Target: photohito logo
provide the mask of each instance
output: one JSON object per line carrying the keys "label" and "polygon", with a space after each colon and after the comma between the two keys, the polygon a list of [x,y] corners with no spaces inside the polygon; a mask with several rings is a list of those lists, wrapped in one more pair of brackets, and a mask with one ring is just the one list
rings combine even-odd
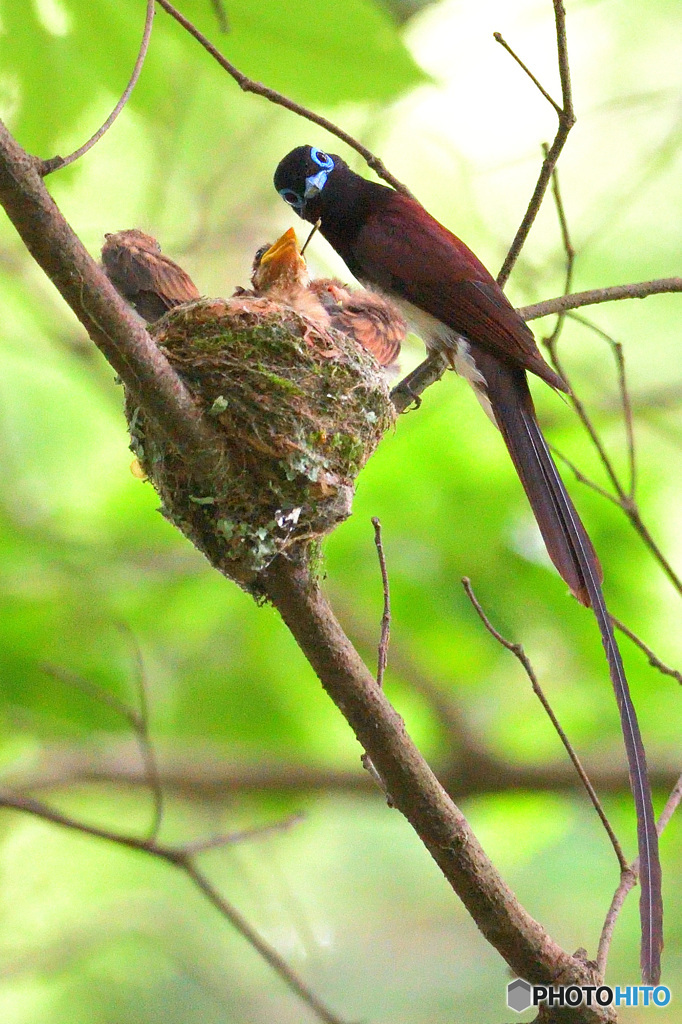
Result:
{"label": "photohito logo", "polygon": [[518,1013],[541,1004],[563,1007],[593,1006],[606,1007],[613,1005],[617,1007],[666,1006],[670,1002],[671,994],[667,986],[630,985],[613,987],[604,985],[570,986],[558,986],[532,985],[522,979],[516,979],[507,985],[507,1006]]}

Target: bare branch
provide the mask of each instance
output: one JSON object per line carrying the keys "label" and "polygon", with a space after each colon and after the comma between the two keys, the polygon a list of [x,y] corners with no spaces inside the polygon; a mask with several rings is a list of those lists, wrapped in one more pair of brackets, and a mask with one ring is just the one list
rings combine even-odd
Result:
{"label": "bare branch", "polygon": [[494,627],[487,616],[474,593],[469,579],[465,577],[461,580],[465,590],[473,606],[486,629],[498,642],[518,659],[530,681],[534,692],[540,701],[571,761],[599,817],[612,845],[622,871],[627,869],[627,862],[619,842],[605,813],[595,790],[566,734],[560,724],[540,685],[532,665],[521,644],[512,642],[503,637]]}
{"label": "bare branch", "polygon": [[[453,797],[462,793],[461,786],[470,777],[474,786],[484,779],[493,776],[498,777],[499,762],[487,754],[468,728],[457,703],[450,695],[457,692],[457,681],[433,679],[412,654],[408,644],[393,641],[391,645],[391,667],[414,691],[422,696],[439,721],[449,748],[448,764],[437,765],[436,774]],[[367,615],[359,614],[357,607],[342,596],[342,592],[334,588],[334,605],[341,608],[341,620],[350,625],[349,634],[364,647],[373,648],[375,641],[374,632],[367,624]]]}
{"label": "bare branch", "polygon": [[147,8],[145,24],[141,44],[131,77],[121,97],[113,110],[104,123],[90,139],[67,157],[56,156],[41,163],[39,167],[40,173],[45,176],[54,171],[73,163],[91,149],[102,137],[115,121],[125,106],[139,77],[147,55],[155,12],[155,0],[147,0]]}
{"label": "bare branch", "polygon": [[111,842],[124,847],[153,856],[180,869],[204,896],[278,975],[282,980],[316,1015],[323,1024],[344,1024],[343,1020],[329,1009],[304,983],[274,948],[264,940],[239,911],[221,895],[197,865],[192,854],[182,847],[162,845],[152,839],[141,839],[81,822],[34,799],[0,792],[0,808],[12,809],[41,819],[67,829]]}
{"label": "bare branch", "polygon": [[[607,913],[600,938],[596,962],[600,978],[604,977],[608,955],[616,923],[621,910],[627,896],[637,883],[640,862],[636,859],[622,874],[620,883],[615,892]],[[682,777],[680,775],[657,822],[657,830],[660,836],[668,824],[682,799]]]}
{"label": "bare branch", "polygon": [[571,460],[560,450],[550,443],[549,447],[553,455],[569,468],[574,475],[576,480],[588,487],[596,493],[621,509],[621,504],[618,497],[607,490],[585,475],[575,463]]}
{"label": "bare branch", "polygon": [[562,105],[560,109],[506,44],[508,50],[531,78],[558,113],[559,124],[555,138],[544,159],[536,185],[528,207],[498,275],[497,282],[502,288],[507,281],[540,209],[554,169],[576,119],[573,108],[566,31],[566,16],[562,0],[553,0],[556,30],[558,63],[562,92]]}
{"label": "bare branch", "polygon": [[615,616],[611,615],[611,619],[614,625],[636,645],[646,656],[651,666],[655,668],[663,674],[674,678],[678,683],[682,684],[682,672],[676,670],[665,664],[643,640]]}
{"label": "bare branch", "polygon": [[39,668],[48,676],[70,687],[78,690],[98,703],[108,708],[125,719],[133,730],[137,729],[138,723],[137,714],[121,700],[103,688],[74,672],[49,663],[43,663]]}
{"label": "bare branch", "polygon": [[377,517],[372,517],[375,534],[375,542],[379,560],[383,590],[383,610],[381,622],[381,632],[378,652],[377,685],[381,687],[388,661],[388,649],[390,638],[391,615],[389,581],[382,541],[381,524]]}
{"label": "bare branch", "polygon": [[420,402],[420,395],[430,386],[440,380],[446,370],[450,368],[443,356],[439,354],[434,354],[429,356],[391,390],[391,399],[398,414],[403,413],[415,402],[418,408]]}
{"label": "bare branch", "polygon": [[637,476],[636,447],[634,432],[634,424],[631,399],[627,379],[625,358],[622,344],[587,318],[572,312],[571,318],[587,327],[594,333],[605,340],[613,354],[616,367],[621,405],[624,420],[630,476],[630,485],[628,491],[629,500],[634,503],[635,499]]}
{"label": "bare branch", "polygon": [[162,824],[164,809],[163,793],[155,750],[149,734],[149,708],[146,673],[141,649],[136,636],[124,623],[119,623],[119,628],[128,638],[132,646],[135,664],[138,693],[139,713],[135,714],[137,734],[145,769],[153,799],[153,815],[148,835],[149,839],[157,839]]}
{"label": "bare branch", "polygon": [[452,802],[407,734],[403,721],[386,698],[341,629],[317,583],[303,567],[294,566],[279,557],[266,572],[262,583],[266,594],[282,616],[326,690],[343,713],[383,781],[393,804],[406,816],[484,934],[519,976],[532,980],[560,975],[565,979],[591,975],[589,966],[564,952],[523,909],[485,855],[461,812]]}
{"label": "bare branch", "polygon": [[530,321],[545,316],[579,308],[590,305],[626,299],[642,299],[652,295],[678,292],[682,291],[682,277],[673,277],[630,284],[607,287],[561,296],[531,305],[519,308],[518,311],[525,321]]}
{"label": "bare branch", "polygon": [[343,1020],[331,1011],[300,978],[273,947],[269,945],[239,912],[223,898],[204,873],[200,871],[195,862],[190,857],[182,865],[185,873],[224,917],[228,919],[236,929],[282,979],[287,985],[316,1015],[325,1024],[344,1024]]}
{"label": "bare branch", "polygon": [[213,477],[219,468],[223,442],[211,424],[206,423],[193,397],[144,328],[141,320],[121,298],[71,229],[47,191],[39,173],[39,164],[20,147],[0,121],[0,201],[29,251],[55,285],[101,351],[127,386],[170,439],[181,449],[189,448],[196,460],[197,474]]}
{"label": "bare branch", "polygon": [[543,96],[553,107],[560,118],[563,112],[561,107],[544,88],[536,77],[506,41],[503,37],[501,33],[497,31],[493,33],[493,37],[512,57],[535,85]]}
{"label": "bare branch", "polygon": [[182,844],[182,851],[189,856],[194,856],[200,853],[246,842],[263,839],[269,836],[282,833],[289,830],[304,820],[304,813],[296,812],[279,821],[253,827],[204,839],[199,839]]}
{"label": "bare branch", "polygon": [[40,668],[50,677],[78,690],[96,702],[108,708],[124,719],[135,734],[144,766],[145,776],[153,795],[154,811],[149,839],[157,838],[163,814],[163,799],[156,758],[148,733],[148,716],[143,664],[139,647],[135,643],[135,651],[140,703],[140,712],[135,710],[105,689],[74,672],[45,662]]}
{"label": "bare branch", "polygon": [[[564,294],[570,293],[572,284],[575,259],[575,251],[572,244],[561,192],[557,166],[552,173],[552,191],[561,233],[562,242],[566,258],[566,268],[564,288]],[[550,337],[545,340],[550,352],[557,343],[562,331],[565,318],[563,314],[559,314]],[[545,159],[548,154],[548,145],[543,143],[543,152]]]}
{"label": "bare branch", "polygon": [[249,78],[234,65],[183,15],[167,0],[155,0],[159,5],[202,45],[205,49],[234,80],[244,92],[255,94],[300,116],[324,129],[341,140],[363,157],[369,167],[381,178],[402,194],[413,197],[407,186],[394,177],[379,158],[352,136],[330,120],[295,102],[279,92]]}
{"label": "bare branch", "polygon": [[[237,794],[273,794],[338,793],[359,795],[370,792],[369,780],[356,769],[316,766],[304,760],[231,757],[225,761],[224,748],[205,742],[163,746],[160,773],[164,792],[181,798],[224,806]],[[422,674],[410,674],[410,665],[397,644],[391,645],[392,668],[429,701],[442,720],[449,746],[446,756],[433,764],[433,771],[452,798],[460,801],[472,796],[525,789],[541,792],[572,792],[581,785],[572,766],[564,759],[548,763],[508,763],[485,750],[467,730],[454,703]],[[46,743],[36,764],[4,768],[3,783],[18,792],[36,792],[85,785],[148,788],[148,776],[140,762],[137,743],[128,740],[99,738],[95,744]],[[628,791],[627,772],[617,763],[596,751],[587,771],[599,792],[620,795]],[[663,762],[650,766],[651,783],[655,789],[667,790],[674,784],[676,774]],[[365,640],[373,649],[375,637]]]}
{"label": "bare branch", "polygon": [[210,0],[221,32],[227,34],[230,30],[229,20],[224,2],[224,0]]}

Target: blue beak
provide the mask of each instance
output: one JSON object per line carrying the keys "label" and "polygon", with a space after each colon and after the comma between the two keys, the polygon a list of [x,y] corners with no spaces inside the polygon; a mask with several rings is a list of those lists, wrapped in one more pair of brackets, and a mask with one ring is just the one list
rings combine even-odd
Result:
{"label": "blue beak", "polygon": [[305,185],[304,198],[307,200],[316,197],[323,189],[328,179],[329,171],[325,170],[321,170],[317,174],[309,176],[305,179]]}

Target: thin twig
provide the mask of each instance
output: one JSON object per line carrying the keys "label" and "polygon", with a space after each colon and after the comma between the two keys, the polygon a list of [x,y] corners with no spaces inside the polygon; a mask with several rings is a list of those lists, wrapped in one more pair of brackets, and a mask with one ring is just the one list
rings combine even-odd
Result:
{"label": "thin twig", "polygon": [[622,344],[587,318],[575,313],[571,313],[571,318],[581,324],[606,341],[614,357],[617,373],[620,399],[625,428],[629,467],[630,485],[627,492],[630,501],[634,503],[635,499],[637,469],[632,404],[627,382],[626,365]]}
{"label": "thin twig", "polygon": [[142,40],[136,61],[129,81],[119,101],[104,123],[90,139],[67,157],[56,156],[41,163],[39,170],[43,177],[54,171],[73,163],[86,153],[97,143],[113,124],[125,106],[139,77],[147,55],[155,12],[155,0],[147,0],[147,7],[145,23]]}
{"label": "thin twig", "polygon": [[582,424],[589,436],[610,481],[618,497],[621,508],[627,499],[626,495],[614,466],[592,421],[583,402],[572,389],[568,374],[559,357],[555,347],[551,351],[551,360],[552,364],[571,390],[569,399]]}
{"label": "thin twig", "polygon": [[225,34],[229,33],[230,29],[229,21],[226,9],[223,0],[211,0],[211,4],[217,20],[220,31]]}
{"label": "thin twig", "polygon": [[384,782],[395,807],[405,815],[482,932],[517,974],[535,983],[535,979],[562,977],[567,985],[577,976],[593,977],[590,966],[565,953],[523,909],[482,850],[461,811],[452,802],[410,738],[403,721],[341,629],[330,606],[310,568],[279,558],[263,573],[263,592],[281,615],[325,689],[343,713]]}
{"label": "thin twig", "polygon": [[630,501],[634,503],[636,499],[637,469],[636,445],[634,431],[634,423],[632,411],[632,405],[627,380],[626,366],[622,343],[613,341],[613,351],[617,366],[619,392],[621,396],[625,428],[628,457],[630,484],[628,494]]}
{"label": "thin twig", "polygon": [[[575,250],[572,244],[561,192],[557,166],[552,173],[552,191],[561,233],[562,242],[566,258],[566,268],[564,286],[564,295],[570,294],[572,285],[575,261]],[[550,349],[556,345],[561,334],[566,315],[559,313],[553,331],[545,343]],[[548,145],[543,142],[543,153],[546,160],[548,153]]]}
{"label": "thin twig", "polygon": [[138,694],[139,712],[136,717],[137,723],[136,733],[138,737],[146,774],[153,799],[153,816],[148,835],[150,839],[157,839],[162,824],[164,809],[163,792],[156,753],[149,734],[149,706],[145,666],[140,646],[134,633],[123,623],[118,623],[119,628],[128,638],[132,646],[135,663]]}
{"label": "thin twig", "polygon": [[529,321],[545,316],[579,308],[590,305],[626,299],[642,299],[652,295],[682,292],[682,277],[671,277],[629,284],[613,286],[565,295],[546,300],[542,302],[519,308],[518,311],[524,320]]}
{"label": "thin twig", "polygon": [[659,818],[657,827],[660,834],[666,828],[677,808],[682,800],[682,775],[681,775],[671,793]]}
{"label": "thin twig", "polygon": [[263,939],[260,935],[236,909],[222,897],[203,872],[202,873],[191,858],[180,865],[186,874],[220,913],[232,923],[235,928],[282,979],[287,985],[316,1015],[325,1024],[344,1024],[341,1018],[332,1012],[298,976],[276,950]]}
{"label": "thin twig", "polygon": [[[617,920],[625,900],[627,896],[637,883],[639,868],[638,857],[622,874],[620,883],[615,892],[607,913],[600,938],[596,960],[597,969],[600,977],[604,977],[609,950]],[[657,822],[657,831],[660,836],[668,824],[677,808],[682,800],[682,777],[680,775]]]}
{"label": "thin twig", "polygon": [[378,649],[377,685],[382,688],[385,671],[388,663],[388,650],[390,637],[391,614],[389,581],[383,545],[380,520],[376,517],[372,517],[372,523],[374,527],[375,541],[381,573],[383,592],[383,610],[381,622],[381,631]]}
{"label": "thin twig", "polygon": [[[616,492],[616,496],[610,494],[588,478],[562,454],[555,452],[573,471],[577,479],[613,502],[622,510],[631,524],[678,593],[682,596],[682,579],[675,571],[643,520],[638,505],[627,492],[622,484],[613,464],[583,402],[571,391],[570,400],[597,452],[600,460]],[[570,380],[556,352],[552,352],[552,364],[570,387]]]}
{"label": "thin twig", "polygon": [[639,860],[634,860],[633,865],[622,872],[619,884],[615,892],[608,910],[601,933],[597,951],[596,962],[599,978],[604,979],[608,954],[614,931],[615,925],[627,895],[637,883],[638,877],[637,867]]}
{"label": "thin twig", "polygon": [[675,679],[678,683],[682,684],[682,673],[665,664],[643,640],[616,617],[611,615],[611,620],[615,626],[635,644],[646,656],[650,665],[662,673]]}
{"label": "thin twig", "polygon": [[[448,765],[439,766],[437,774],[441,780],[451,772],[457,775],[460,781],[465,778],[478,779],[499,771],[499,763],[484,751],[479,740],[470,730],[455,699],[451,696],[458,691],[458,682],[451,679],[441,681],[432,677],[413,654],[410,643],[399,643],[391,642],[391,660],[392,670],[405,680],[411,689],[422,696],[442,727],[449,751]],[[375,642],[374,630],[368,625],[367,616],[343,592],[334,589],[334,604],[341,607],[343,621],[349,623],[351,637],[363,647],[372,648]]]}
{"label": "thin twig", "polygon": [[507,281],[540,209],[554,169],[568,137],[570,131],[576,120],[573,108],[566,34],[566,16],[562,0],[553,0],[556,30],[558,63],[562,94],[562,106],[558,106],[539,84],[534,77],[505,43],[505,47],[530,76],[558,114],[559,123],[554,140],[543,162],[533,194],[524,216],[498,275],[497,282],[502,288]]}
{"label": "thin twig", "polygon": [[125,720],[133,731],[138,732],[139,720],[137,713],[126,704],[108,691],[87,679],[72,671],[49,663],[43,663],[39,668],[48,676],[72,688],[76,689],[97,702],[109,708]]}
{"label": "thin twig", "polygon": [[429,356],[394,387],[391,392],[391,399],[398,415],[404,412],[414,403],[419,406],[422,392],[442,378],[446,370],[450,368],[448,363],[441,354],[436,353]]}
{"label": "thin twig", "polygon": [[139,712],[102,687],[72,671],[49,663],[44,663],[41,668],[48,676],[78,690],[96,702],[110,709],[125,720],[135,735],[144,766],[145,777],[153,796],[154,811],[148,839],[156,839],[160,828],[163,814],[163,802],[161,784],[155,754],[148,734],[148,714],[144,678],[144,668],[138,646],[135,643],[135,651],[140,707]]}
{"label": "thin twig", "polygon": [[180,869],[206,898],[233,926],[259,955],[324,1024],[344,1024],[341,1018],[332,1012],[305,984],[274,948],[266,942],[233,905],[223,898],[206,876],[198,867],[191,852],[181,846],[166,846],[152,839],[141,839],[81,822],[50,807],[32,798],[0,792],[0,808],[14,809],[52,823],[70,830],[108,841],[158,858]]}
{"label": "thin twig", "polygon": [[576,753],[543,692],[531,663],[521,644],[512,642],[503,637],[494,627],[487,616],[474,593],[469,578],[463,577],[462,583],[469,599],[486,629],[498,642],[518,659],[530,681],[534,692],[540,701],[578,774],[610,840],[622,872],[627,869],[627,862],[619,842],[605,813],[597,795]]}
{"label": "thin twig", "polygon": [[281,93],[249,78],[228,60],[224,56],[193,23],[183,15],[167,0],[155,0],[159,5],[202,45],[205,49],[237,83],[242,91],[258,95],[316,124],[341,140],[363,157],[369,167],[381,178],[402,194],[415,198],[408,188],[394,176],[390,172],[379,158],[357,140],[333,122],[302,105],[297,103]]}
{"label": "thin twig", "polygon": [[522,69],[535,85],[546,100],[553,106],[560,118],[563,112],[561,107],[544,88],[536,77],[506,41],[500,32],[497,31],[493,33],[493,38],[506,50]]}
{"label": "thin twig", "polygon": [[274,822],[207,838],[198,839],[182,844],[182,850],[190,857],[204,852],[251,841],[257,841],[275,834],[280,834],[292,828],[304,819],[304,813],[296,812],[278,822]]}

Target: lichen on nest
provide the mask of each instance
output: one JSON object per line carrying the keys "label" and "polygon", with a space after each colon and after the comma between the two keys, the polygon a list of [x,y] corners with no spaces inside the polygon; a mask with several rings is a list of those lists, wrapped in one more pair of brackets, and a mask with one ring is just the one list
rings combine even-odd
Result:
{"label": "lichen on nest", "polygon": [[310,558],[322,537],[350,515],[355,478],[395,418],[385,377],[374,358],[343,334],[323,330],[289,308],[247,295],[229,300],[202,299],[169,312],[150,329],[155,340],[218,429],[223,450],[216,453],[216,474],[209,484],[202,482],[187,459],[167,440],[128,396],[126,405],[134,452],[162,499],[162,511],[223,573],[250,589],[257,590],[257,577],[279,553],[298,561]]}

